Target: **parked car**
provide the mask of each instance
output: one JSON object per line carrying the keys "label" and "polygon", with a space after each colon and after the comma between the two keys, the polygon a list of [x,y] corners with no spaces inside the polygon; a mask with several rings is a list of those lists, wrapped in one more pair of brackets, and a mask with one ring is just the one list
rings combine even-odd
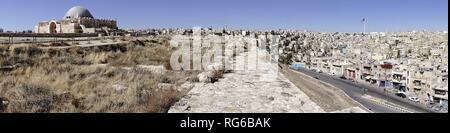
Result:
{"label": "parked car", "polygon": [[420,99],[417,97],[409,97],[408,99],[411,101],[416,102],[420,102]]}
{"label": "parked car", "polygon": [[405,93],[403,92],[396,92],[398,93],[394,94],[402,98],[406,98],[407,97]]}
{"label": "parked car", "polygon": [[340,79],[342,79],[346,80],[347,78],[344,76],[340,76]]}
{"label": "parked car", "polygon": [[440,111],[444,108],[443,107],[442,105],[435,105],[437,106],[433,106],[432,109],[435,111]]}
{"label": "parked car", "polygon": [[434,108],[432,107],[436,106],[436,103],[429,101],[428,101],[426,105],[428,109],[429,108]]}

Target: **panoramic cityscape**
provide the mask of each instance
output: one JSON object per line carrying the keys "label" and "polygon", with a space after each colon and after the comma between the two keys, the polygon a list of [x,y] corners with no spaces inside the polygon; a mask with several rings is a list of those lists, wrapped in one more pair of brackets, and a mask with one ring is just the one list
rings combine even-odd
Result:
{"label": "panoramic cityscape", "polygon": [[[62,6],[34,12],[30,5],[28,12],[17,12],[18,16],[25,14],[30,20],[8,15],[9,8],[0,9],[0,17],[9,19],[0,19],[0,113],[448,113],[448,0],[393,2],[389,5],[379,4],[387,1],[376,2],[370,7],[363,7],[367,1],[335,2],[321,0],[313,2],[284,1],[291,4],[282,4],[271,1],[253,7],[251,2],[218,2],[204,1],[182,2],[178,0],[143,2],[124,6],[122,1],[112,1],[111,7],[126,6],[116,9],[102,7],[99,1],[82,1],[60,2],[56,0],[48,0]],[[3,4],[17,7],[31,0],[7,1]],[[153,9],[136,9],[147,4],[158,5]],[[170,4],[175,11],[165,10]],[[361,8],[365,11],[355,12]]]}

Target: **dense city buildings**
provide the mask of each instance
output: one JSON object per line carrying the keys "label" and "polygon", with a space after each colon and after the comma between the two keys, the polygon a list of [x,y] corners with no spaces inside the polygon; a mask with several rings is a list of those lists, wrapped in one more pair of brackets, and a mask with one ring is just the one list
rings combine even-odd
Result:
{"label": "dense city buildings", "polygon": [[[368,85],[378,89],[387,93],[391,93],[412,101],[423,104],[436,104],[448,109],[448,31],[437,32],[421,31],[399,32],[378,32],[364,33],[318,32],[294,30],[230,30],[224,29],[202,28],[201,32],[203,36],[213,35],[222,36],[233,36],[250,37],[270,39],[270,36],[278,36],[279,38],[280,64],[288,64],[295,69],[306,69],[355,82],[355,83]],[[159,29],[157,30],[150,30],[138,31],[139,34],[162,35],[160,34],[173,35],[193,35],[192,29]]]}
{"label": "dense city buildings", "polygon": [[423,103],[428,102],[434,102],[448,107],[448,32],[441,32],[412,31],[414,32],[402,32],[394,33],[376,32],[368,34],[354,33],[327,33],[305,32],[281,32],[283,43],[283,52],[282,56],[291,59],[285,63],[303,64],[298,66],[332,75],[340,76],[347,79],[351,79],[357,82],[369,84],[384,89],[393,91],[396,93],[403,93],[410,97],[418,97]]}

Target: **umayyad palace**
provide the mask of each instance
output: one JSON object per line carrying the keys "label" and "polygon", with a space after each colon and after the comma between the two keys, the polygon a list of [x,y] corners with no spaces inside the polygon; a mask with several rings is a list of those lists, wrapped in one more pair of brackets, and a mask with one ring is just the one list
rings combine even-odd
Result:
{"label": "umayyad palace", "polygon": [[38,33],[108,33],[108,31],[116,30],[118,29],[117,25],[117,21],[113,20],[103,19],[95,19],[88,9],[80,6],[75,6],[68,10],[62,20],[56,20],[44,21],[35,26],[35,32]]}

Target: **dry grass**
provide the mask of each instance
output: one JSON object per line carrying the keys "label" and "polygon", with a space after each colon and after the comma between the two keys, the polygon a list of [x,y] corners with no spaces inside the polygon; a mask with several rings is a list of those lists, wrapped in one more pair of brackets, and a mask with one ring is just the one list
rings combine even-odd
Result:
{"label": "dry grass", "polygon": [[[42,48],[36,45],[22,46],[0,46],[0,66],[8,66],[17,65],[18,67],[12,70],[0,70],[0,112],[38,112],[42,113],[57,112],[152,112],[160,113],[167,112],[170,106],[181,98],[186,93],[175,89],[164,90],[158,87],[158,83],[167,83],[172,84],[178,87],[185,82],[191,81],[190,77],[196,76],[199,72],[182,72],[168,71],[164,74],[153,73],[147,70],[134,67],[137,65],[164,65],[170,57],[171,50],[166,41],[157,40],[147,41],[141,41],[137,40],[130,43],[95,47],[74,47],[67,49],[52,49]],[[128,67],[133,69],[124,69],[124,67]]]}
{"label": "dry grass", "polygon": [[59,42],[56,42],[50,43],[50,46],[71,46],[65,42],[61,42],[63,41]]}

